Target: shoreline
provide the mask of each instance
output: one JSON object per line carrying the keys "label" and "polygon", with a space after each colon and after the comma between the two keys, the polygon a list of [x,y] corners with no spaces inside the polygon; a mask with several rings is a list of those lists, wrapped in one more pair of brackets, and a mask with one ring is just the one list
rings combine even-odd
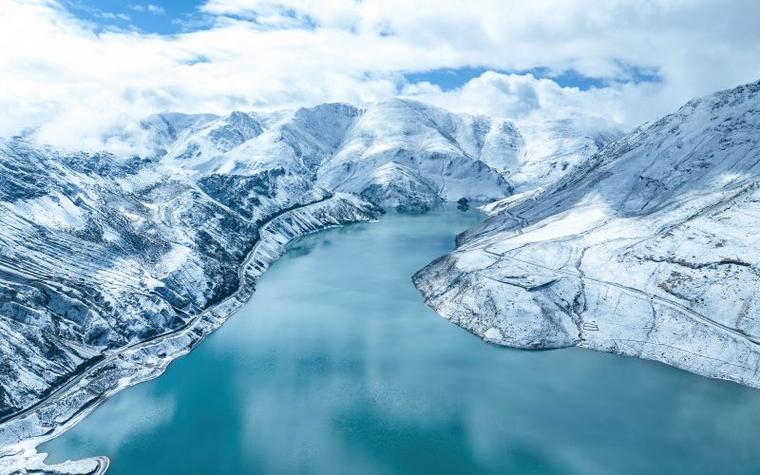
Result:
{"label": "shoreline", "polygon": [[[723,381],[760,390],[757,362],[760,358],[760,340],[731,328],[674,300],[633,287],[561,268],[554,268],[517,257],[493,252],[488,247],[456,250],[428,264],[413,275],[413,282],[428,306],[439,315],[488,343],[503,347],[534,351],[574,347],[655,362],[705,378]],[[554,313],[544,318],[537,312],[531,313],[511,327],[515,320],[504,316],[498,308],[473,308],[462,301],[480,302],[495,298],[506,298],[532,309],[529,305],[546,301],[552,302],[553,295],[543,293],[552,286],[558,292],[569,289],[582,297],[582,302],[591,301],[603,294],[619,300],[628,307],[641,309],[640,314],[653,315],[643,323],[604,312],[604,307],[596,307],[582,314],[570,307],[557,304]],[[504,277],[489,274],[487,270],[495,263],[514,262],[514,267],[505,266]],[[722,344],[724,349],[716,357],[700,347],[711,342]],[[489,266],[469,268],[467,260],[490,259]],[[523,274],[537,277],[532,281],[512,270],[519,269]]]}
{"label": "shoreline", "polygon": [[101,360],[90,366],[53,391],[44,399],[0,424],[0,470],[47,469],[61,470],[74,474],[103,474],[108,468],[108,457],[98,457],[52,466],[44,465],[47,455],[36,452],[37,446],[62,434],[106,401],[122,390],[161,375],[172,361],[187,354],[245,304],[253,294],[256,280],[283,254],[288,244],[301,237],[330,228],[352,223],[376,219],[380,212],[363,201],[351,195],[338,193],[307,204],[285,210],[273,216],[258,229],[259,238],[239,268],[239,287],[235,292],[203,311],[180,328],[116,350],[106,350]]}

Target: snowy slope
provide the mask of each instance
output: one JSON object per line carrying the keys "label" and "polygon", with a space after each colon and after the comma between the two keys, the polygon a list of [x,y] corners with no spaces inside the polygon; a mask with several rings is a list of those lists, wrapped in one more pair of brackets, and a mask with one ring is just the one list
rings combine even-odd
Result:
{"label": "snowy slope", "polygon": [[0,312],[0,352],[3,356],[1,366],[0,417],[27,406],[107,348],[117,348],[182,325],[190,317],[232,292],[238,285],[238,267],[257,240],[258,225],[283,210],[329,196],[327,192],[314,188],[309,180],[280,168],[242,175],[195,174],[154,161],[137,159],[120,160],[109,156],[69,156],[14,141],[0,146]]}
{"label": "snowy slope", "polygon": [[462,197],[477,200],[493,200],[510,194],[511,188],[502,175],[479,159],[485,136],[490,126],[485,119],[452,114],[440,109],[412,101],[398,99],[370,106],[350,129],[339,151],[319,169],[319,183],[328,188],[360,194],[368,192],[373,196],[384,196],[375,189],[385,190],[396,177],[402,177],[407,181],[414,181],[415,190],[430,190],[420,195],[419,201],[407,203],[408,207],[426,208],[435,199],[454,201]]}
{"label": "snowy slope", "polygon": [[675,113],[640,128],[604,149],[545,191],[506,199],[489,207],[493,217],[459,237],[457,250],[420,271],[413,279],[431,306],[444,316],[491,342],[522,348],[550,348],[574,345],[661,361],[696,373],[760,387],[760,316],[758,312],[760,215],[758,177],[760,170],[760,82],[691,101]]}
{"label": "snowy slope", "polygon": [[[439,108],[409,100],[397,99],[368,106],[348,132],[340,149],[319,169],[319,182],[323,187],[360,194],[385,206],[425,210],[440,200],[455,201],[461,198],[478,201],[489,201],[551,184],[619,134],[607,124],[596,124],[592,127],[569,121],[514,122],[502,119],[451,113]],[[404,202],[396,191],[397,183],[415,190]]]}
{"label": "snowy slope", "polygon": [[[553,184],[608,143],[620,138],[622,134],[602,120],[592,120],[575,121],[564,119],[547,121],[523,120],[515,122],[523,141],[523,145],[515,163],[506,170],[506,176],[514,188],[516,194],[535,192]],[[488,154],[500,155],[503,147],[497,146]]]}

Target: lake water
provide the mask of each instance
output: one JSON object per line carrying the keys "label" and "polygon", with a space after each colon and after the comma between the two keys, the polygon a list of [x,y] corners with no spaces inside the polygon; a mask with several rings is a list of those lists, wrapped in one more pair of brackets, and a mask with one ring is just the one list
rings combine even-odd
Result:
{"label": "lake water", "polygon": [[113,460],[109,474],[316,473],[320,474],[469,473],[591,474],[760,473],[760,391],[706,379],[654,363],[576,349],[536,352],[511,350],[488,345],[427,309],[410,280],[412,273],[453,247],[454,234],[478,222],[480,216],[447,207],[423,216],[386,215],[380,222],[327,231],[301,240],[263,276],[251,301],[188,356],[175,361],[160,378],[123,391],[61,437],[41,446],[52,462],[106,454]]}

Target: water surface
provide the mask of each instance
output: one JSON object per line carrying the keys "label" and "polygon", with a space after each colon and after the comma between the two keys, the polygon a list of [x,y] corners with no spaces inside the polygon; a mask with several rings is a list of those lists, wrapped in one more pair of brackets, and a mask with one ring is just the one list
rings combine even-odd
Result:
{"label": "water surface", "polygon": [[452,248],[454,235],[479,221],[479,215],[447,208],[422,216],[387,215],[379,223],[356,225],[325,232],[301,240],[263,276],[251,301],[191,354],[174,362],[161,378],[125,390],[59,438],[41,447],[53,462],[105,454],[113,459],[109,474],[336,473],[384,474],[407,473],[528,473],[533,474],[760,473],[760,391],[692,375],[659,364],[576,349],[538,352],[515,351],[488,345],[429,311],[409,279],[413,272]]}

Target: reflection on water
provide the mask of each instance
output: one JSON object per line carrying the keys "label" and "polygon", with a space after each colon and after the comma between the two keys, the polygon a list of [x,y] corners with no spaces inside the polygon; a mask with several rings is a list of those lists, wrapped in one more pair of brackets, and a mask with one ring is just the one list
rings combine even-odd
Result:
{"label": "reflection on water", "polygon": [[[65,452],[75,451],[84,447],[99,454],[115,452],[131,440],[139,438],[160,426],[172,420],[176,407],[176,397],[173,393],[157,394],[153,385],[140,385],[130,389],[131,397],[116,398],[109,402],[108,410],[96,411],[89,416],[86,423],[80,424],[75,431],[60,439],[61,450]],[[119,415],[129,415],[126,417],[119,417]],[[113,419],[118,416],[118,420]]]}
{"label": "reflection on water", "polygon": [[760,434],[760,391],[690,375],[658,364],[579,350],[520,352],[487,345],[426,309],[409,279],[412,273],[453,246],[453,235],[477,222],[479,216],[449,208],[420,217],[388,215],[379,222],[329,231],[304,239],[263,277],[251,302],[191,354],[177,361],[159,379],[131,388],[104,405],[64,436],[42,447],[54,461],[104,454],[113,458],[110,473],[548,473],[751,473],[760,471],[760,458],[755,446]]}

